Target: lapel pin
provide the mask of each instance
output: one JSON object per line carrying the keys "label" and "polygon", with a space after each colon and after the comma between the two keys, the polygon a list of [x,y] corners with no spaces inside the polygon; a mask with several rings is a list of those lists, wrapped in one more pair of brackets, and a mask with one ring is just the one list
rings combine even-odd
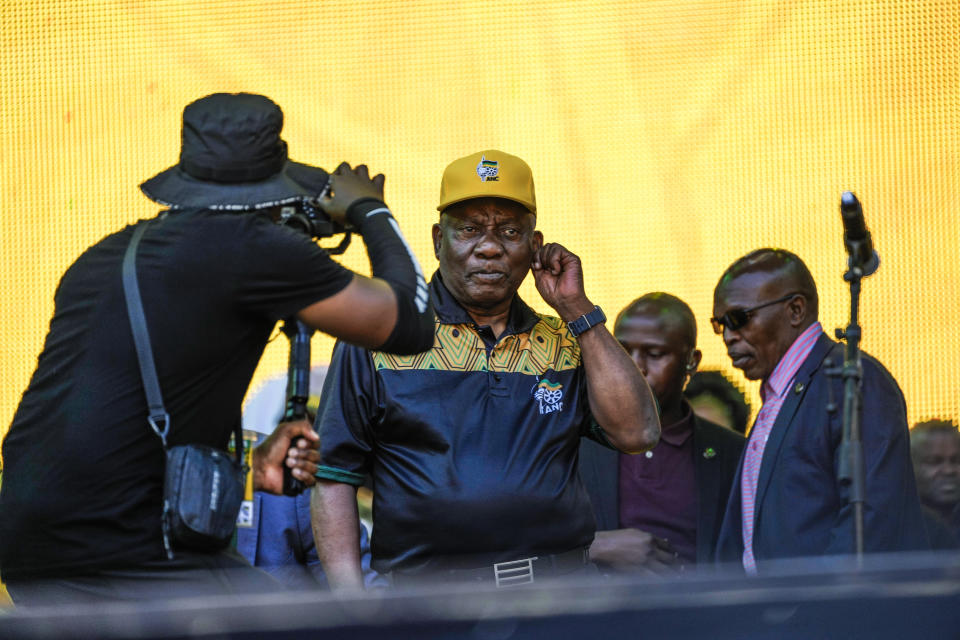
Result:
{"label": "lapel pin", "polygon": [[716,452],[714,448],[710,447],[709,447],[704,450],[703,455],[704,459],[711,459],[715,457],[716,456]]}
{"label": "lapel pin", "polygon": [[798,382],[795,386],[794,391],[797,394],[801,394],[804,390],[805,386],[802,382]]}

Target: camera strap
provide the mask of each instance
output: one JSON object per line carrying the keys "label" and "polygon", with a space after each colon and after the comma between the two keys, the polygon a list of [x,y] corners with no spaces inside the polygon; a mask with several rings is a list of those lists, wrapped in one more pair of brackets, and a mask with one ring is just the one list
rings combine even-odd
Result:
{"label": "camera strap", "polygon": [[[165,408],[158,379],[136,272],[136,255],[139,244],[151,221],[146,221],[138,224],[135,228],[122,262],[122,280],[127,310],[136,349],[138,363],[148,406],[148,425],[161,440],[164,451],[168,451],[167,438],[170,428],[170,417]],[[164,499],[163,530],[163,543],[169,559],[173,557],[171,548],[167,514],[170,505]],[[243,466],[243,443],[241,427],[238,420],[234,431],[235,451],[238,464]]]}

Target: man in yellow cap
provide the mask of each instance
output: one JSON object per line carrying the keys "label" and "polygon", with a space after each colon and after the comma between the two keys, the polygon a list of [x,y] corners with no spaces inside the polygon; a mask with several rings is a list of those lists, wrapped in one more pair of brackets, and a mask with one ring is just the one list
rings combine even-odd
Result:
{"label": "man in yellow cap", "polygon": [[[374,488],[373,566],[378,572],[392,575],[395,586],[426,581],[486,582],[507,586],[591,570],[587,551],[596,530],[588,498],[577,474],[577,449],[581,435],[633,454],[654,447],[660,430],[654,398],[638,368],[605,327],[603,313],[585,294],[579,257],[557,244],[546,244],[535,227],[537,211],[531,170],[521,158],[489,149],[452,162],[442,176],[439,222],[432,227],[438,268],[429,289],[437,317],[434,348],[414,357],[398,357],[341,343],[335,349],[317,420],[322,458],[313,499],[314,533],[329,581],[334,588],[361,588],[355,490],[372,476]],[[518,287],[532,268],[539,293],[560,317],[537,314],[517,296]]]}

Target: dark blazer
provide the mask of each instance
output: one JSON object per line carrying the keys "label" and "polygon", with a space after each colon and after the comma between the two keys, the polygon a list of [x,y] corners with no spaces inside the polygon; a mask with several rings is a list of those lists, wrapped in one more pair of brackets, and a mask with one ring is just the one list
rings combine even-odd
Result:
{"label": "dark blazer", "polygon": [[[843,365],[843,347],[822,333],[791,385],[767,441],[761,465],[756,498],[753,548],[759,569],[765,559],[854,553],[853,509],[847,502],[847,491],[837,483],[838,451],[842,435],[843,379],[825,376],[828,356],[834,368]],[[928,548],[909,450],[909,438],[904,397],[895,380],[878,361],[862,353],[862,439],[866,473],[865,544],[866,551],[890,551]],[[720,561],[743,561],[740,477],[741,461],[732,488],[718,542],[717,554]],[[827,405],[832,402],[837,409],[828,414]]]}
{"label": "dark blazer", "polygon": [[[697,563],[710,562],[714,557],[714,550],[730,488],[744,444],[744,436],[694,415],[693,450],[698,502],[697,517]],[[580,445],[579,473],[591,499],[598,530],[613,530],[622,528],[619,519],[619,452],[600,445],[584,438]]]}

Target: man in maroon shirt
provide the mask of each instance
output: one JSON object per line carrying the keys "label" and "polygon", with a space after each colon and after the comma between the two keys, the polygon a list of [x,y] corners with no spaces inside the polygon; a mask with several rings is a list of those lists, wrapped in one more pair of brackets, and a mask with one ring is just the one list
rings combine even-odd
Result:
{"label": "man in maroon shirt", "polygon": [[649,293],[635,300],[620,313],[614,327],[615,337],[636,362],[657,398],[661,411],[662,436],[659,445],[642,455],[629,456],[583,441],[580,452],[580,473],[593,504],[598,530],[590,551],[591,559],[605,570],[620,571],[642,570],[665,571],[712,559],[717,534],[744,441],[741,435],[695,416],[682,394],[685,383],[698,366],[702,355],[696,348],[696,323],[691,309],[681,300],[667,293]]}

